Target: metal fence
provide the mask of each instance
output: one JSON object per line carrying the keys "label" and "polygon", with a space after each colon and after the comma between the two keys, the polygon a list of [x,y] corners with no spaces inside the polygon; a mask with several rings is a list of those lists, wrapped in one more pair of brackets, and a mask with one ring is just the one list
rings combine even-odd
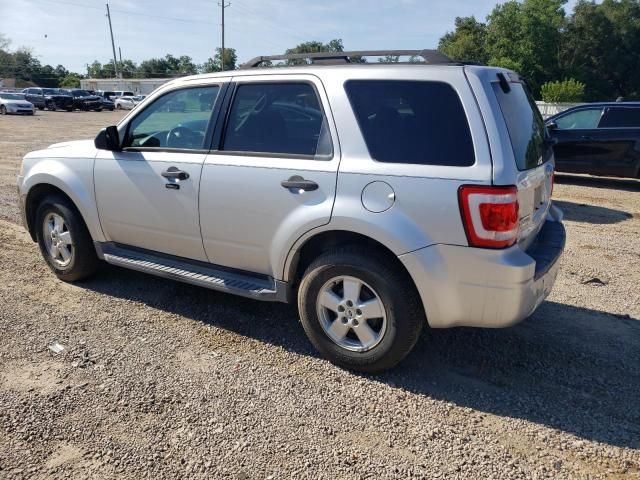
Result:
{"label": "metal fence", "polygon": [[551,116],[561,112],[575,106],[579,105],[581,103],[548,103],[541,101],[536,101],[536,105],[537,105],[540,112],[545,119]]}

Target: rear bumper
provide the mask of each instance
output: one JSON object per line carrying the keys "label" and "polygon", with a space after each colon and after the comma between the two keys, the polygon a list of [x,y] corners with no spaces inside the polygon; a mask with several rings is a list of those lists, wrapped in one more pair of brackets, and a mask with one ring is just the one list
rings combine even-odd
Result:
{"label": "rear bumper", "polygon": [[555,281],[559,267],[559,260],[565,245],[566,233],[562,222],[550,219],[545,223],[532,246],[525,252],[518,245],[502,250],[493,250],[447,245],[435,245],[399,257],[412,276],[423,301],[429,325],[434,328],[445,328],[459,326],[467,326],[497,328],[510,326],[530,316],[549,294]]}

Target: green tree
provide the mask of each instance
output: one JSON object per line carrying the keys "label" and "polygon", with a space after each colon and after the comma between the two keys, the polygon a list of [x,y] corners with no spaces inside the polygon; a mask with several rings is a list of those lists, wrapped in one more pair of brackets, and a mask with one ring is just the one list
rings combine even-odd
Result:
{"label": "green tree", "polygon": [[397,63],[400,61],[400,57],[396,55],[386,55],[386,56],[379,58],[378,61],[380,63]]}
{"label": "green tree", "polygon": [[[207,61],[198,68],[201,73],[208,73],[221,71],[222,59],[222,49],[217,47],[214,57],[207,59]],[[224,67],[225,71],[237,69],[237,56],[235,48],[225,48],[224,61]]]}
{"label": "green tree", "polygon": [[587,100],[611,100],[621,96],[627,99],[640,97],[640,11],[640,0],[604,0],[600,5],[593,2],[581,1],[575,6],[574,13],[569,17],[563,37],[563,45],[561,51],[561,61],[564,73],[586,84],[585,95]]}
{"label": "green tree", "polygon": [[89,77],[94,78],[101,78],[102,76],[102,66],[100,62],[96,60],[90,64],[87,68],[87,72]]}
{"label": "green tree", "polygon": [[486,43],[489,64],[511,68],[515,68],[526,77],[536,94],[543,83],[558,77],[560,73],[559,56],[562,30],[565,23],[565,13],[562,7],[567,0],[525,0],[521,2],[510,0],[496,7],[488,17]]}
{"label": "green tree", "polygon": [[73,73],[69,73],[68,75],[61,79],[60,84],[59,86],[63,88],[79,88],[80,86],[80,81],[81,77],[77,74]]}
{"label": "green tree", "polygon": [[[286,50],[285,54],[288,55],[306,53],[335,52],[341,52],[345,50],[341,39],[334,39],[325,44],[318,41],[310,41],[299,44],[295,47]],[[304,59],[297,59],[293,60],[289,60],[285,63],[289,65],[301,65],[311,63],[311,61]]]}
{"label": "green tree", "polygon": [[453,59],[466,62],[472,62],[484,64],[488,61],[486,42],[487,30],[486,24],[477,21],[472,15],[471,17],[457,17],[455,20],[455,31],[447,33],[440,39],[438,49],[443,53]]}
{"label": "green tree", "polygon": [[543,101],[550,103],[573,102],[580,102],[584,99],[585,84],[574,79],[566,79],[568,80],[548,82],[542,85],[541,90],[541,94]]}

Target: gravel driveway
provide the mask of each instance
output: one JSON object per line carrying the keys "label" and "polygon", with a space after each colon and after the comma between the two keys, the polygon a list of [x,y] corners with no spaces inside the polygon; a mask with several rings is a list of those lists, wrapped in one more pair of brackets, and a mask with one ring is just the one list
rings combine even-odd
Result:
{"label": "gravel driveway", "polygon": [[[14,182],[23,153],[57,141],[93,136],[100,127],[116,121],[120,113],[40,112],[33,118],[0,117],[0,334],[0,478],[224,478],[237,479],[324,478],[328,479],[393,478],[640,478],[640,182],[558,175],[554,197],[567,216],[568,244],[555,290],[534,316],[517,326],[502,330],[459,329],[426,331],[415,350],[399,368],[380,376],[356,375],[337,368],[318,357],[306,339],[293,306],[260,303],[108,266],[93,280],[71,285],[56,280],[41,260],[37,247],[18,224]],[[57,354],[49,349],[59,344],[65,348]]]}

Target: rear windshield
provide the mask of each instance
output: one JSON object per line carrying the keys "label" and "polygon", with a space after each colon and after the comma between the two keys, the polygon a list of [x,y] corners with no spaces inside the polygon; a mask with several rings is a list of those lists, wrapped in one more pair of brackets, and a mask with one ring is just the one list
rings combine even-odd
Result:
{"label": "rear windshield", "polygon": [[527,170],[542,164],[550,158],[551,149],[547,147],[545,140],[545,133],[544,122],[528,89],[523,83],[509,83],[510,91],[505,93],[500,84],[495,81],[492,85],[507,126],[516,163],[519,170]]}

